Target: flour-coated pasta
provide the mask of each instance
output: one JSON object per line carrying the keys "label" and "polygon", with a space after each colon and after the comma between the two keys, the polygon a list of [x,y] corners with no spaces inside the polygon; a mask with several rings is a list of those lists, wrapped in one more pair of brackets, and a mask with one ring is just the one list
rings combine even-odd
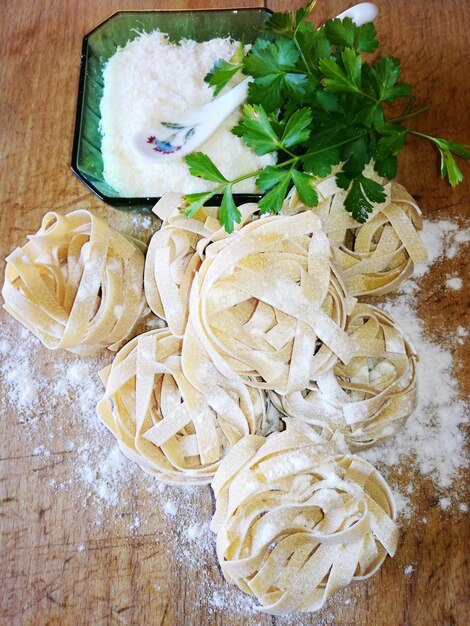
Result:
{"label": "flour-coated pasta", "polygon": [[173,484],[206,484],[210,481],[219,463],[230,447],[246,434],[262,432],[265,412],[265,400],[262,392],[239,384],[234,386],[220,376],[212,382],[212,394],[207,396],[201,393],[188,381],[181,368],[181,340],[173,336],[168,329],[158,329],[142,334],[132,340],[117,353],[112,364],[103,370],[100,375],[105,385],[105,393],[98,405],[98,415],[115,436],[122,451],[145,470],[165,482]]}
{"label": "flour-coated pasta", "polygon": [[356,451],[368,448],[395,434],[403,425],[417,406],[416,365],[417,356],[414,348],[393,319],[383,311],[370,305],[359,303],[349,317],[346,330],[355,344],[355,357],[346,365],[339,363],[323,374],[306,389],[280,397],[271,396],[278,408],[291,418],[303,420],[319,429],[339,430],[344,436],[351,450]]}
{"label": "flour-coated pasta", "polygon": [[15,249],[7,258],[4,287],[2,291],[6,310],[40,339],[45,346],[51,349],[65,349],[81,355],[93,354],[104,348],[115,350],[129,337],[145,306],[143,286],[144,256],[136,245],[87,210],[76,210],[64,216],[50,211],[43,217],[41,227],[24,246]]}
{"label": "flour-coated pasta", "polygon": [[[320,200],[318,206],[311,209],[321,219],[323,228],[331,243],[334,262],[341,272],[347,288],[352,296],[375,295],[382,295],[393,291],[411,275],[415,264],[426,260],[427,256],[426,250],[417,232],[422,229],[422,214],[416,202],[402,186],[395,182],[387,182],[377,176],[370,167],[367,175],[385,185],[386,202],[375,204],[366,224],[359,224],[345,209],[344,203],[347,193],[337,186],[334,176],[321,181],[316,185]],[[294,192],[284,205],[283,213],[292,214],[310,209],[300,201],[298,194]]]}
{"label": "flour-coated pasta", "polygon": [[[153,236],[150,242],[146,258],[144,283],[147,302],[154,313],[166,321],[173,334],[178,337],[182,337],[187,323],[189,295],[193,279],[203,260],[206,246],[211,242],[229,236],[217,220],[218,207],[202,207],[193,218],[186,218],[181,212],[180,207],[182,200],[178,194],[168,194],[156,204],[153,210],[162,221],[162,226]],[[237,230],[253,217],[253,213],[259,208],[252,203],[240,206],[241,222],[235,226]]]}
{"label": "flour-coated pasta", "polygon": [[259,600],[261,611],[274,615],[280,615],[295,611],[317,611],[334,592],[354,581],[368,578],[379,569],[387,555],[394,555],[398,539],[398,530],[395,523],[396,511],[392,493],[381,475],[368,462],[357,456],[340,453],[332,443],[323,439],[308,426],[292,421],[285,432],[271,434],[269,439],[248,435],[234,447],[221,464],[212,484],[216,498],[216,510],[211,527],[217,534],[217,554],[225,578]]}
{"label": "flour-coated pasta", "polygon": [[250,222],[233,235],[210,244],[206,249],[206,256],[194,278],[190,296],[189,314],[192,325],[201,343],[220,372],[228,378],[236,378],[249,385],[285,393],[304,388],[339,360],[346,364],[353,355],[353,343],[344,331],[347,316],[356,302],[347,296],[342,283],[331,263],[329,242],[321,229],[319,220],[313,213],[308,212],[293,216],[275,216]]}

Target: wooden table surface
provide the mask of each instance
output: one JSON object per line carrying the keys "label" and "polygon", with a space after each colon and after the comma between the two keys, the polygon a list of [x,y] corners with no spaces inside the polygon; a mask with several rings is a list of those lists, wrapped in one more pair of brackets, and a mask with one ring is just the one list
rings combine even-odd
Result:
{"label": "wooden table surface", "polygon": [[[72,438],[84,435],[76,418],[76,407],[65,400],[56,407],[54,418],[40,422],[40,407],[49,401],[46,395],[30,405],[28,420],[3,399],[0,471],[2,535],[1,593],[2,624],[100,625],[105,624],[189,626],[251,624],[367,624],[377,626],[414,625],[462,625],[470,623],[468,591],[469,530],[466,516],[446,513],[439,508],[431,484],[422,480],[413,493],[416,516],[404,526],[396,559],[388,559],[377,575],[330,602],[320,614],[285,621],[236,611],[236,600],[220,601],[212,592],[225,589],[210,541],[206,540],[206,561],[191,556],[191,544],[182,558],[183,525],[172,536],[167,529],[176,519],[163,510],[162,496],[148,488],[148,481],[129,469],[130,481],[124,481],[118,503],[102,510],[100,520],[77,475],[77,465],[82,457]],[[77,207],[92,209],[116,223],[116,212],[103,206],[70,172],[70,159],[82,36],[118,9],[230,8],[235,4],[227,0],[159,2],[142,0],[88,2],[84,0],[18,0],[2,4],[0,112],[1,259],[38,227],[41,216],[49,209],[64,211]],[[420,130],[470,143],[470,102],[469,61],[470,3],[453,0],[376,0],[381,12],[377,27],[384,52],[402,58],[403,77],[414,84],[418,104],[426,103],[430,110],[416,124]],[[464,164],[465,182],[454,191],[439,179],[435,154],[430,146],[414,140],[401,159],[400,180],[417,197],[427,217],[470,218],[470,165]],[[420,310],[427,332],[438,339],[459,325],[469,326],[468,286],[464,253],[438,264],[423,282]],[[190,507],[198,507],[197,519],[208,519],[212,505],[209,488],[188,492],[188,508],[175,516],[188,518]],[[463,396],[469,393],[468,344],[455,348],[455,370]],[[345,8],[344,0],[318,1],[317,16],[325,19]],[[464,278],[465,288],[457,292],[442,291],[445,275],[454,271]],[[41,368],[53,368],[55,355],[37,347],[34,355]],[[21,341],[20,326],[1,314],[0,323]],[[110,435],[103,430],[93,431],[103,449],[114,444]],[[273,10],[285,10],[301,3],[275,0],[266,4]],[[404,576],[403,567],[410,562],[416,566],[412,576]],[[260,6],[260,1],[240,0],[238,7]],[[413,520],[426,515],[428,525],[419,525]],[[53,489],[61,481],[68,489]]]}

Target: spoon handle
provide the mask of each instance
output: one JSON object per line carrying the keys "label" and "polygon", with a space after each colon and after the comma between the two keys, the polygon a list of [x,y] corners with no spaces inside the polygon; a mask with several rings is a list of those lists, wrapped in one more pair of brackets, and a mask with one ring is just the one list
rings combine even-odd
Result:
{"label": "spoon handle", "polygon": [[[198,112],[197,118],[199,121],[201,117],[208,109],[211,113],[211,119],[220,118],[220,123],[241,104],[247,99],[248,93],[248,85],[253,79],[252,77],[248,77],[224,94],[211,101],[205,105],[201,106]],[[217,107],[221,107],[217,110],[214,106],[215,101],[217,103]]]}
{"label": "spoon handle", "polygon": [[372,22],[377,17],[378,13],[378,9],[376,5],[372,3],[368,2],[364,2],[353,6],[339,14],[336,19],[343,19],[349,16],[358,27],[368,22]]}

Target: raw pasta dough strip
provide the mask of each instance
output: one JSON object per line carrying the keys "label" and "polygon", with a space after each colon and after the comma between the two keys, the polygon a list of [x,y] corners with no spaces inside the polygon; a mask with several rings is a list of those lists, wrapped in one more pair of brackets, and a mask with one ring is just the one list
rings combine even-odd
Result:
{"label": "raw pasta dough strip", "polygon": [[271,435],[266,441],[249,435],[235,445],[221,464],[214,478],[213,487],[216,498],[216,512],[211,526],[217,533],[217,553],[224,575],[244,591],[257,597],[261,605],[259,610],[274,615],[280,615],[293,611],[315,611],[321,608],[330,596],[353,580],[368,577],[378,569],[388,553],[393,555],[397,544],[398,532],[394,521],[396,513],[391,492],[381,476],[368,462],[352,455],[341,456],[332,444],[321,438],[310,427],[290,421],[285,432]]}
{"label": "raw pasta dough strip", "polygon": [[92,354],[103,348],[117,349],[132,331],[142,313],[145,304],[142,283],[144,260],[142,252],[122,235],[86,210],[77,210],[63,216],[50,211],[44,216],[40,230],[29,238],[28,243],[12,252],[8,257],[3,290],[6,310],[31,330],[50,349],[66,349],[79,354]]}
{"label": "raw pasta dough strip", "polygon": [[[181,340],[173,336],[167,328],[141,334],[118,352],[112,365],[101,373],[106,388],[104,396],[98,406],[98,414],[117,438],[123,451],[146,471],[171,484],[192,483],[204,484],[210,481],[226,451],[245,434],[254,433],[263,428],[265,403],[259,390],[249,390],[241,384],[234,385],[218,376],[212,394],[205,395],[189,382],[182,369]],[[221,406],[222,414],[217,413],[217,405]]]}

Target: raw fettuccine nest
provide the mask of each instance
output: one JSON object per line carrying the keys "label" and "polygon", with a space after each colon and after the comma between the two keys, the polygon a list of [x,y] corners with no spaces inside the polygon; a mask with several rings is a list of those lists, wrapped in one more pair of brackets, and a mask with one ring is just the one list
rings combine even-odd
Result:
{"label": "raw fettuccine nest", "polygon": [[104,348],[115,350],[129,337],[145,306],[143,287],[144,255],[133,243],[86,210],[77,210],[63,216],[51,211],[44,216],[40,230],[21,248],[17,248],[8,256],[3,289],[6,310],[41,340],[50,349],[64,349],[83,355],[93,354]]}
{"label": "raw fettuccine nest", "polygon": [[[193,218],[187,219],[180,211],[181,197],[177,194],[168,194],[153,208],[156,214],[162,221],[162,227],[152,237],[146,257],[144,282],[147,301],[154,314],[166,321],[173,334],[178,337],[183,337],[188,317],[189,295],[193,279],[203,260],[206,246],[211,242],[227,237],[226,231],[221,227],[217,217],[218,211],[217,207],[203,207]],[[258,209],[257,204],[246,204],[238,208],[242,216],[240,223],[236,225],[237,230],[253,217],[254,212]]]}
{"label": "raw fettuccine nest", "polygon": [[[318,183],[317,188],[320,198],[319,205],[311,209],[302,204],[296,191],[285,204],[283,214],[293,214],[310,209],[321,218],[323,229],[331,243],[334,262],[341,272],[349,293],[354,296],[373,295],[382,295],[393,291],[411,275],[415,264],[426,260],[427,254],[417,232],[422,229],[422,217],[420,209],[414,200],[402,186],[394,182],[385,183],[386,199],[384,203],[376,204],[367,222],[361,226],[345,209],[343,204],[347,193],[338,187],[334,175]],[[368,175],[383,183],[371,169]]]}
{"label": "raw fettuccine nest", "polygon": [[346,365],[338,363],[303,391],[294,392],[285,396],[272,397],[277,407],[289,417],[302,420],[321,430],[325,428],[342,432],[351,450],[358,451],[375,445],[383,438],[391,436],[399,430],[416,407],[417,399],[416,376],[416,354],[414,348],[394,321],[383,311],[367,304],[357,304],[348,321],[346,330],[355,344],[355,357]]}
{"label": "raw fettuccine nest", "polygon": [[290,422],[285,432],[272,434],[268,439],[255,436],[244,437],[230,452],[221,464],[212,484],[216,498],[216,512],[211,526],[217,534],[217,553],[225,578],[259,600],[262,611],[275,615],[296,611],[314,611],[320,609],[331,594],[355,580],[366,579],[378,570],[387,554],[394,556],[399,532],[394,522],[396,515],[394,501],[389,488],[379,473],[367,462],[359,457],[340,453],[334,445],[317,435],[306,425]]}
{"label": "raw fettuccine nest", "polygon": [[229,448],[245,435],[263,432],[266,399],[261,391],[228,381],[218,374],[210,379],[212,394],[203,395],[188,381],[181,368],[181,340],[174,337],[168,329],[159,329],[142,334],[132,340],[117,353],[113,363],[99,373],[107,389],[98,406],[98,415],[115,436],[122,451],[145,470],[167,483],[209,483],[221,459]]}
{"label": "raw fettuccine nest", "polygon": [[354,352],[354,344],[344,331],[347,317],[355,302],[346,295],[344,288],[331,263],[329,241],[322,231],[319,219],[309,211],[294,216],[276,216],[251,222],[234,235],[210,244],[205,250],[205,258],[194,278],[190,295],[189,316],[199,340],[220,372],[230,379],[236,378],[252,386],[271,389],[283,394],[304,388],[338,361],[349,362]]}

